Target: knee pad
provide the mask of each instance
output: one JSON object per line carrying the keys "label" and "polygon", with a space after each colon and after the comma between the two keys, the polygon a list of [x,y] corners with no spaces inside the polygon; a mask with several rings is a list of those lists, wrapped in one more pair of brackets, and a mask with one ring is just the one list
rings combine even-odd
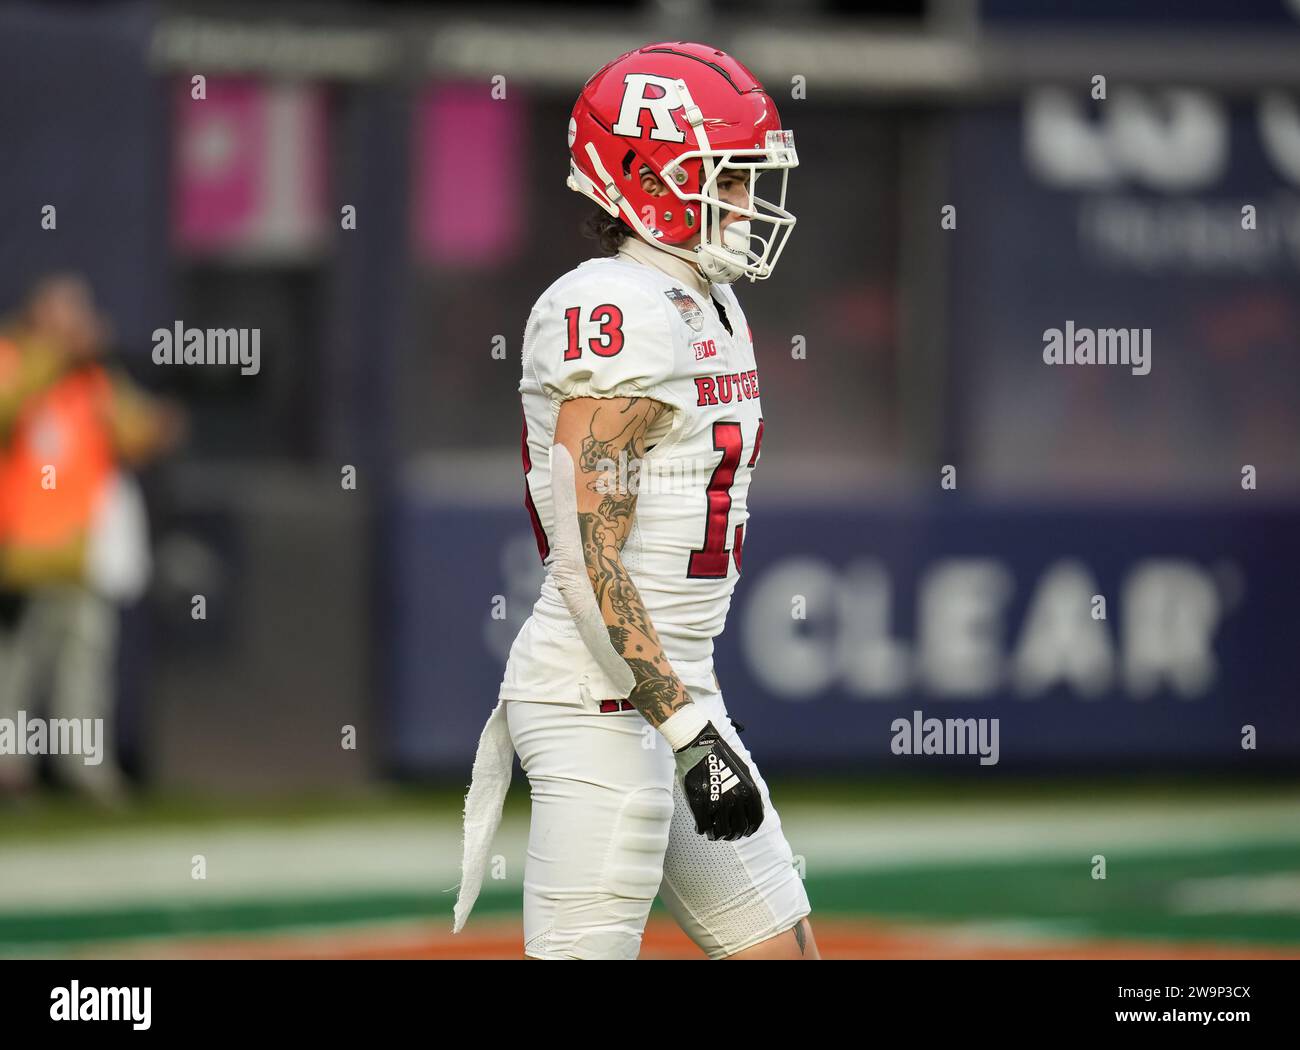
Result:
{"label": "knee pad", "polygon": [[668,843],[673,807],[672,794],[666,787],[634,790],[623,803],[616,818],[599,869],[599,882],[589,889],[575,888],[555,903],[550,925],[526,943],[525,952],[532,957],[554,959],[636,959],[649,911],[662,882],[664,857]]}
{"label": "knee pad", "polygon": [[653,901],[662,881],[664,856],[667,848],[674,805],[671,791],[665,787],[639,789],[629,794],[616,821],[603,870],[602,889],[615,896]]}

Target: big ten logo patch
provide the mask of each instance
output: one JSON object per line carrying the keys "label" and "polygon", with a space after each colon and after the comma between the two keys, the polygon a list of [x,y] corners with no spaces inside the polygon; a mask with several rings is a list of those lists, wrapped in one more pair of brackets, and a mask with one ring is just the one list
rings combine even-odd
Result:
{"label": "big ten logo patch", "polygon": [[716,342],[712,339],[707,339],[694,342],[692,347],[696,361],[717,356]]}

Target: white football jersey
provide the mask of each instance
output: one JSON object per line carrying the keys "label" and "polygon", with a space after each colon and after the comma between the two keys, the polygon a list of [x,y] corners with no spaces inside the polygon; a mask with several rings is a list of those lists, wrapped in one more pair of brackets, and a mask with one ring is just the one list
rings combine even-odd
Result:
{"label": "white football jersey", "polygon": [[556,281],[536,302],[526,326],[522,356],[523,450],[527,504],[547,571],[540,597],[512,647],[500,693],[504,699],[581,702],[583,689],[595,700],[626,697],[602,672],[584,645],[550,573],[549,537],[554,535],[549,457],[561,402],[572,397],[649,397],[673,407],[651,427],[643,462],[612,465],[609,482],[636,488],[635,516],[621,555],[676,673],[688,688],[713,689],[713,638],[722,631],[741,566],[750,478],[759,457],[763,425],[752,338],[732,288],[713,284],[710,297],[662,269],[622,255],[585,262]]}

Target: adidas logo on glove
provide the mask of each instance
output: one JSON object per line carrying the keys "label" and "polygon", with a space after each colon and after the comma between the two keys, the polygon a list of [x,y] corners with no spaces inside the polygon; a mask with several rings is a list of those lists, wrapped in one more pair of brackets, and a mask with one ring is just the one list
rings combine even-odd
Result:
{"label": "adidas logo on glove", "polygon": [[709,771],[710,801],[717,801],[723,793],[729,790],[738,783],[738,779],[726,765],[717,755],[710,753],[707,757]]}

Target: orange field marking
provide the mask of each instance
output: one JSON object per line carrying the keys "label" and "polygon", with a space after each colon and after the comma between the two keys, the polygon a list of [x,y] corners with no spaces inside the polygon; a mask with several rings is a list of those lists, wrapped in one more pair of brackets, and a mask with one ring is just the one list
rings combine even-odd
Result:
{"label": "orange field marking", "polygon": [[[955,926],[904,924],[813,915],[814,929],[820,953],[829,959],[1300,959],[1300,946],[1237,945],[1197,942],[1067,938],[1058,936],[1019,938]],[[151,941],[99,950],[87,945],[77,956],[128,956],[136,958],[271,959],[521,959],[522,933],[518,919],[487,919],[471,922],[469,929],[453,937],[448,925],[420,922],[288,932],[275,934]],[[703,954],[670,919],[654,918],[648,923],[640,957],[644,959],[706,959]]]}

